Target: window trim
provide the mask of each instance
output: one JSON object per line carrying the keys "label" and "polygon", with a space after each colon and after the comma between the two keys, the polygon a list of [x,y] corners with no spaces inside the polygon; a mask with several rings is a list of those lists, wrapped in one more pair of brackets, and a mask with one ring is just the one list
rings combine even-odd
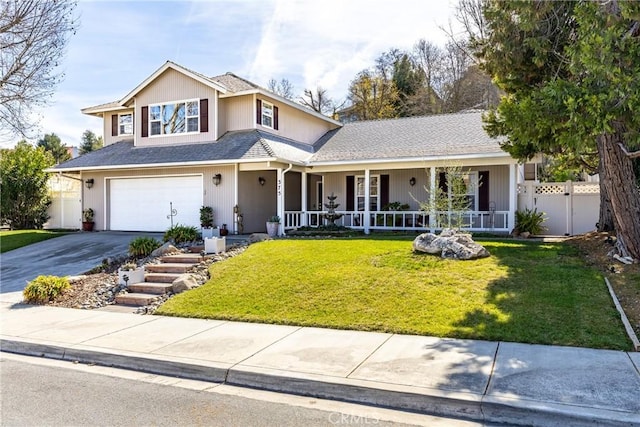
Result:
{"label": "window trim", "polygon": [[[373,195],[369,194],[369,203],[371,206],[371,199],[374,198],[376,199],[376,210],[371,210],[369,205],[369,211],[372,212],[376,211],[380,211],[381,187],[381,174],[370,174],[369,177],[370,181],[376,177],[377,183],[377,194]],[[363,212],[367,209],[359,210],[359,206],[358,199],[363,197],[366,201],[366,194],[359,195],[358,190],[358,182],[360,178],[362,179],[365,184],[365,175],[355,175],[354,180],[354,210],[359,212]],[[371,184],[369,184],[369,190],[371,190]],[[363,204],[364,207],[364,201]]]}
{"label": "window trim", "polygon": [[[134,133],[134,115],[133,111],[128,113],[119,113],[118,116],[118,136],[129,135],[133,135]],[[131,116],[131,120],[130,124],[131,128],[131,133],[121,132],[121,127],[127,125],[121,123],[121,119],[123,116],[127,116],[129,115]]]}
{"label": "window trim", "polygon": [[[262,100],[261,105],[261,120],[260,124],[263,126],[267,128],[274,129],[274,117],[275,105],[272,103]],[[271,123],[271,125],[266,125],[265,122],[265,117],[269,118]],[[269,106],[271,110],[270,115],[265,113],[267,106]]]}
{"label": "window trim", "polygon": [[[478,211],[479,205],[479,171],[462,171],[460,173],[464,179],[465,176],[469,176],[468,177],[469,186],[467,186],[467,191],[465,194],[467,197],[472,196],[474,201],[473,206],[470,206],[468,210],[471,211]],[[450,200],[451,199],[452,193],[450,188],[447,188],[447,195]],[[468,190],[470,185],[472,187],[472,191]]]}
{"label": "window trim", "polygon": [[[177,136],[197,134],[200,133],[201,126],[200,119],[200,111],[201,107],[200,104],[201,98],[190,98],[192,99],[187,99],[148,104],[148,111],[147,115],[148,119],[148,137],[153,138]],[[162,133],[163,130],[162,113],[163,106],[168,105],[175,105],[178,104],[184,104],[185,117],[184,132],[174,133]],[[197,115],[188,115],[188,111],[187,104],[190,102],[195,102],[197,106]],[[197,130],[192,131],[188,131],[188,120],[196,118],[198,122]],[[151,116],[153,107],[157,107],[160,107],[160,120],[152,120]],[[157,134],[152,134],[152,124],[160,122],[160,129],[161,133]]]}

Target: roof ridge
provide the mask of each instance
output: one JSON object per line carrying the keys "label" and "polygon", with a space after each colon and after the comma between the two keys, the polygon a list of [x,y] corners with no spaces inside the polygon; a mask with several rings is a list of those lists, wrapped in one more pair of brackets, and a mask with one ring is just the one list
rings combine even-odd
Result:
{"label": "roof ridge", "polygon": [[472,109],[467,109],[456,112],[444,113],[438,113],[422,115],[414,116],[403,117],[383,118],[367,120],[358,120],[345,123],[344,125],[350,125],[372,123],[377,122],[400,121],[404,120],[421,119],[438,117],[453,116],[472,114],[483,113],[488,110]]}

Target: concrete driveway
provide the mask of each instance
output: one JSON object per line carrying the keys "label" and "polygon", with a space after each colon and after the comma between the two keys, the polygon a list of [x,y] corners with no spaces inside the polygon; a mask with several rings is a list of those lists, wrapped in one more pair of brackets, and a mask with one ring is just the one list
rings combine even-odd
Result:
{"label": "concrete driveway", "polygon": [[129,242],[136,237],[147,236],[162,240],[162,233],[128,232],[107,232],[78,232],[40,242],[10,251],[0,255],[0,299],[4,302],[13,302],[22,300],[21,292],[29,281],[40,275],[54,275],[58,276],[77,275],[87,271],[101,264],[103,259],[127,254]]}

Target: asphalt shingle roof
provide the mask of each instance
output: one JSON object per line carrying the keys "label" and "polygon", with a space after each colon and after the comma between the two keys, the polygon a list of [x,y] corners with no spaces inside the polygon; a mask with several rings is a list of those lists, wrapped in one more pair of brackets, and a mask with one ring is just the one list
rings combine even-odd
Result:
{"label": "asphalt shingle roof", "polygon": [[257,89],[261,88],[257,85],[256,85],[249,81],[235,75],[235,74],[228,72],[228,73],[221,75],[208,78],[215,82],[220,84],[226,88],[231,92],[238,92],[248,90]]}
{"label": "asphalt shingle roof", "polygon": [[482,127],[481,112],[466,112],[468,113],[447,114],[375,121],[352,122],[326,134],[314,145],[316,152],[309,162],[360,161],[382,159],[398,159],[411,158],[499,153],[504,155],[497,139],[490,138]]}
{"label": "asphalt shingle roof", "polygon": [[148,165],[174,163],[181,164],[195,162],[209,162],[229,160],[237,160],[283,158],[293,162],[302,163],[312,155],[312,147],[274,135],[256,130],[229,132],[221,137],[218,141],[206,143],[144,147],[133,147],[133,140],[124,140],[57,165],[52,169],[78,169],[127,165]]}

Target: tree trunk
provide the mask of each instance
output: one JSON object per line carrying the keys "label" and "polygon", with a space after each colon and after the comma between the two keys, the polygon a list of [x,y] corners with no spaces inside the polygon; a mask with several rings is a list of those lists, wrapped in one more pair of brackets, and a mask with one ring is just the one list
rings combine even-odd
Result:
{"label": "tree trunk", "polygon": [[599,162],[598,169],[599,167],[600,197],[600,204],[599,219],[597,225],[597,231],[602,232],[614,231],[614,223],[611,206],[611,202],[607,190],[607,186],[603,184],[607,174],[603,172],[602,156],[599,156]]}
{"label": "tree trunk", "polygon": [[605,190],[610,202],[615,230],[620,244],[633,258],[640,259],[640,194],[635,185],[635,176],[631,159],[625,154],[619,145],[623,140],[623,130],[617,129],[616,133],[599,135],[596,140],[601,162],[601,185]]}

